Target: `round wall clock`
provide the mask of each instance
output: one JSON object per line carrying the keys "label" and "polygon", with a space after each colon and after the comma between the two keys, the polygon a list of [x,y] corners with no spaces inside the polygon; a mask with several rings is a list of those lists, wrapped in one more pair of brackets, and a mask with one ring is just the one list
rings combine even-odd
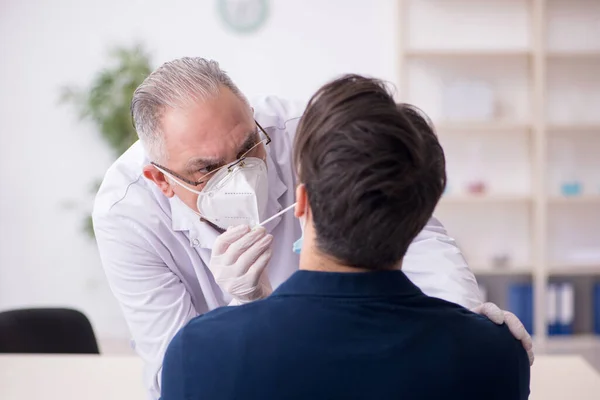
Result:
{"label": "round wall clock", "polygon": [[245,34],[254,32],[263,26],[267,19],[269,10],[268,0],[218,0],[218,11],[221,18],[229,28],[236,32]]}

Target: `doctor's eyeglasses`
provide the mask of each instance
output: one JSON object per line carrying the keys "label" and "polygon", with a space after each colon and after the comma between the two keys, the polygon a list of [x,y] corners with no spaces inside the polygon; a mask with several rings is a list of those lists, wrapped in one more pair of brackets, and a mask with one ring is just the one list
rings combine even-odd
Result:
{"label": "doctor's eyeglasses", "polygon": [[186,178],[175,172],[154,162],[151,162],[156,168],[189,185],[195,187],[206,183],[214,174],[223,169],[226,168],[230,171],[236,166],[243,162],[246,158],[251,157],[259,148],[260,144],[269,145],[271,141],[271,138],[259,123],[256,120],[255,123],[258,129],[257,131],[259,140],[234,161],[216,168],[207,173],[200,178],[200,180],[196,181]]}

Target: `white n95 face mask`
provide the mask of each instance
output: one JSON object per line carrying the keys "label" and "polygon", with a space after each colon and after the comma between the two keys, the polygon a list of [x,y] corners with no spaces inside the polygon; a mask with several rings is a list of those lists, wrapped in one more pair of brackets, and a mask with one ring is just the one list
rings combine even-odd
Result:
{"label": "white n95 face mask", "polygon": [[197,207],[199,215],[203,218],[223,229],[230,227],[244,224],[252,227],[258,224],[264,218],[268,197],[268,182],[267,167],[264,161],[258,158],[248,157],[232,167],[223,167],[212,176],[201,191],[197,191],[188,187],[165,171],[158,168],[178,184],[189,191],[198,194]]}

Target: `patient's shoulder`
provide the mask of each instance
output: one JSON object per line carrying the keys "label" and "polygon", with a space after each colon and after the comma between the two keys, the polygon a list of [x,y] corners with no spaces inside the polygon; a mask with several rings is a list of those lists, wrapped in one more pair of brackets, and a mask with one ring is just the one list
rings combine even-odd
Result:
{"label": "patient's shoulder", "polygon": [[485,392],[490,384],[498,385],[497,393],[494,398],[526,399],[529,394],[530,369],[528,356],[520,341],[514,338],[506,324],[498,325],[484,316],[476,314],[460,306],[441,300],[429,298],[427,310],[434,310],[440,331],[431,342],[436,347],[432,352],[437,354],[440,360],[445,360],[450,364],[457,364],[461,366],[460,373],[475,385],[469,390]]}
{"label": "patient's shoulder", "polygon": [[213,346],[211,342],[215,342],[222,345],[230,339],[235,340],[238,335],[258,323],[259,315],[264,314],[263,309],[268,306],[266,300],[260,300],[254,302],[242,305],[221,307],[199,316],[191,320],[183,329],[186,341],[195,341],[202,342],[202,345]]}
{"label": "patient's shoulder", "polygon": [[[252,313],[244,312],[256,306],[250,304],[236,307],[223,307],[194,318],[177,333],[168,345],[163,362],[162,377],[162,393],[164,398],[183,398],[187,396],[196,396],[200,391],[205,398],[213,398],[212,394],[221,391],[222,387],[217,388],[222,381],[224,375],[236,373],[231,368],[235,365],[241,354],[241,348],[244,344],[244,320]],[[201,381],[203,386],[198,386]]]}
{"label": "patient's shoulder", "polygon": [[486,357],[504,357],[508,354],[513,356],[518,353],[526,356],[526,352],[524,351],[520,342],[514,338],[506,324],[498,325],[493,322],[487,317],[477,314],[459,305],[435,298],[429,297],[425,302],[425,309],[433,312],[440,325],[443,326],[445,334],[454,341],[457,346],[465,346],[474,352]]}
{"label": "patient's shoulder", "polygon": [[253,308],[253,303],[250,304],[237,306],[229,306],[221,307],[199,316],[191,320],[184,328],[188,332],[193,332],[196,334],[201,334],[203,330],[212,329],[217,329],[220,327],[226,328],[231,324],[235,323],[236,320],[239,325],[247,314],[243,312]]}
{"label": "patient's shoulder", "polygon": [[514,338],[506,324],[498,325],[485,316],[479,315],[457,305],[448,315],[448,334],[467,349],[465,353],[471,354],[473,361],[480,361],[472,364],[476,368],[477,364],[504,366],[516,368],[519,364],[528,365],[528,357],[520,341]]}

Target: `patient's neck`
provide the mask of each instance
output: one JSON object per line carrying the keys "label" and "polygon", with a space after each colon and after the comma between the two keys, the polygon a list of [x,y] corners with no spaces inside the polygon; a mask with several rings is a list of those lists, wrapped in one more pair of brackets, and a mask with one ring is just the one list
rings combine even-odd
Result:
{"label": "patient's neck", "polygon": [[[302,270],[322,272],[349,273],[368,272],[372,272],[372,270],[364,268],[359,268],[351,266],[345,265],[332,258],[317,251],[303,251],[301,255],[299,268]],[[398,270],[401,268],[402,262],[400,262],[397,267],[393,268]]]}

